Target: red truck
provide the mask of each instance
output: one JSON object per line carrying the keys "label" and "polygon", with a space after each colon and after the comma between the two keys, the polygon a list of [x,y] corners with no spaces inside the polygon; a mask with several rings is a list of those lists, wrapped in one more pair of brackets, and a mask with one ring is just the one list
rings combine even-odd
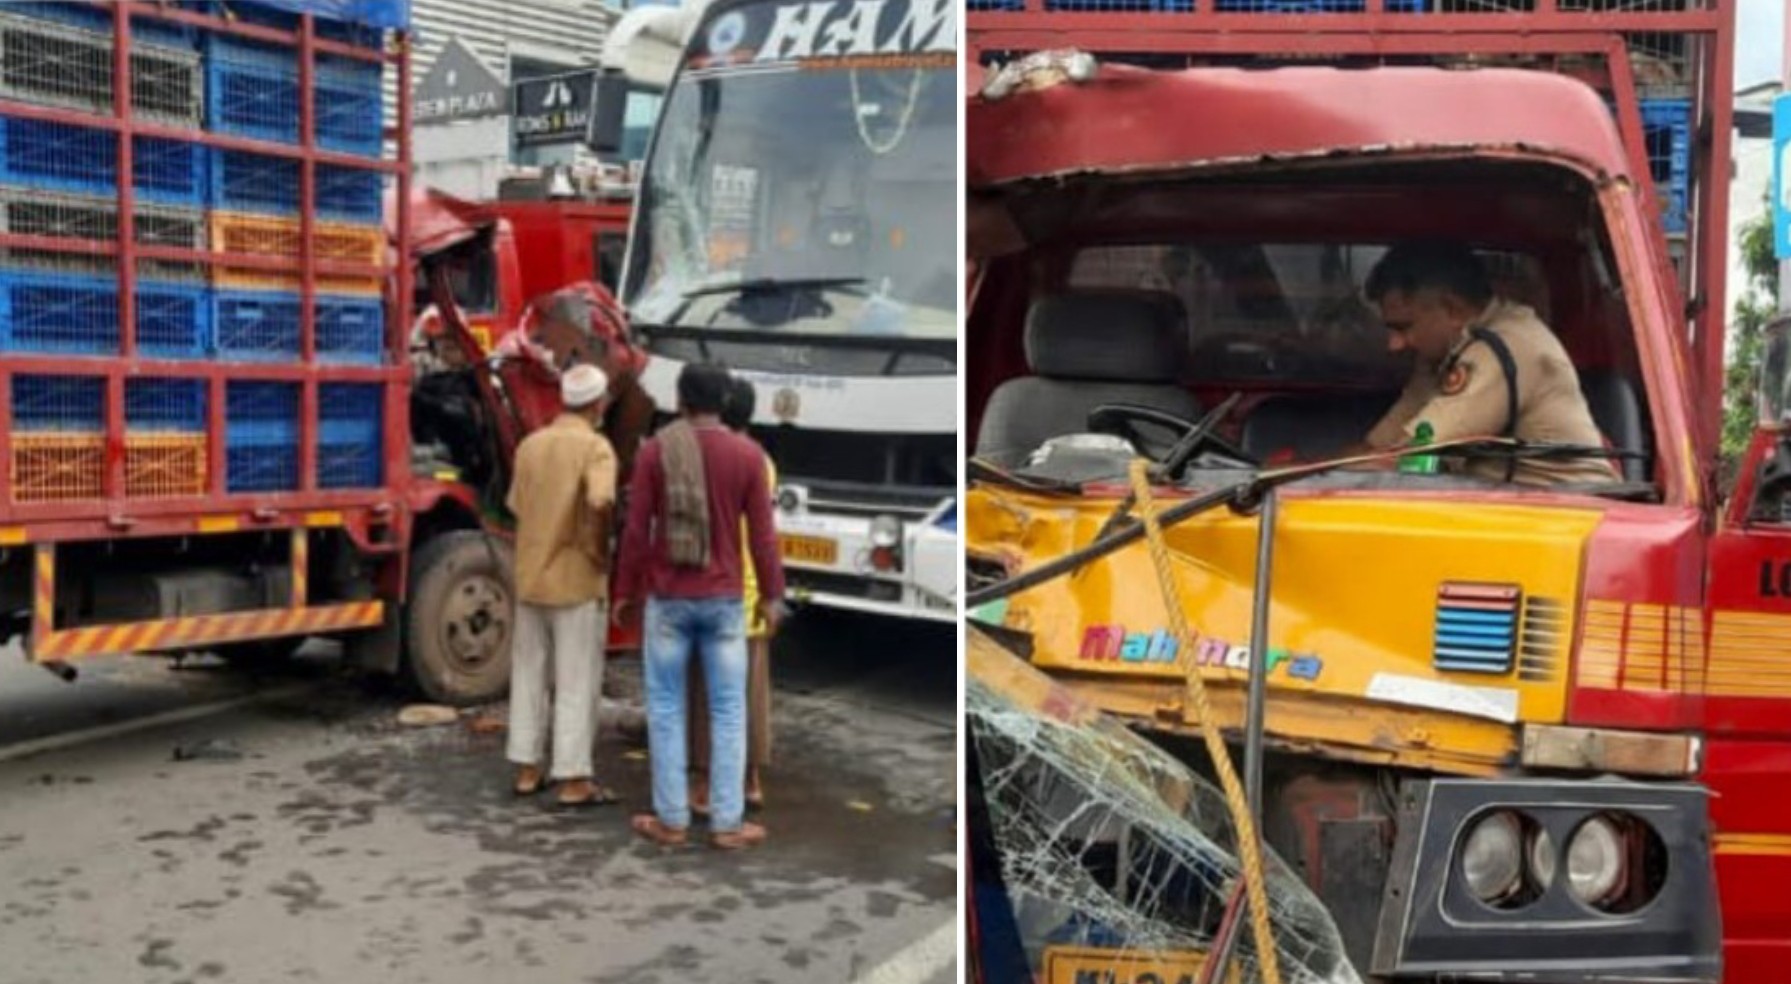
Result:
{"label": "red truck", "polygon": [[[429,697],[457,703],[499,696],[508,684],[509,593],[501,501],[510,449],[555,408],[553,374],[526,357],[488,359],[475,327],[500,337],[535,293],[595,277],[594,240],[552,262],[528,255],[546,213],[578,215],[561,230],[594,237],[619,227],[601,206],[523,205],[459,209],[412,194],[407,4],[364,0],[7,5],[0,18],[8,59],[0,75],[0,461],[0,575],[9,635],[22,638],[31,659],[72,676],[71,661],[94,653],[211,651],[255,658],[290,650],[307,637],[338,638],[362,665],[409,675]],[[553,358],[579,352],[618,369],[623,416],[639,416],[630,351],[606,292],[591,289],[590,324],[558,329]],[[436,362],[413,368],[414,284],[444,311]],[[483,277],[492,305],[460,315],[469,269]],[[387,73],[396,74],[394,127],[384,127],[381,91]]]}
{"label": "red truck", "polygon": [[[1785,336],[1776,334],[1762,390],[1774,395],[1728,499],[1715,483],[1722,393],[1734,4],[1655,0],[971,0],[966,166],[969,186],[968,443],[977,449],[965,509],[972,647],[972,883],[984,981],[1200,980],[1237,867],[1185,826],[1204,818],[1129,802],[1152,766],[1053,736],[1090,706],[1164,743],[1205,774],[1207,757],[1183,739],[1215,727],[1255,759],[1261,830],[1291,878],[1271,882],[1285,980],[1780,981],[1791,949],[1791,825],[1779,804],[1791,764],[1783,642],[1791,625],[1791,527],[1786,526]],[[1457,474],[1275,470],[1282,456],[1322,463],[1364,437],[1411,370],[1392,357],[1362,281],[1391,242],[1455,239],[1478,252],[1502,295],[1535,308],[1568,351],[1606,446],[1516,450],[1611,457],[1620,481],[1531,491]],[[1134,453],[1151,458],[1172,579],[1144,548],[1126,467]],[[1193,676],[1212,694],[1208,717],[1185,695]],[[1512,453],[1480,443],[1459,456]],[[987,655],[999,643],[1019,670]]]}

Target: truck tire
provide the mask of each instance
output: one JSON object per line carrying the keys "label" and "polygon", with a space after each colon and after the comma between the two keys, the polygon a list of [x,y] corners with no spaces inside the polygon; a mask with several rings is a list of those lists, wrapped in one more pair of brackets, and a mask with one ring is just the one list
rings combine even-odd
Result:
{"label": "truck tire", "polygon": [[514,623],[512,561],[510,547],[500,539],[475,531],[453,531],[431,540],[418,552],[404,624],[406,662],[414,684],[428,699],[448,705],[467,705],[499,699],[506,694],[510,675],[511,640]]}

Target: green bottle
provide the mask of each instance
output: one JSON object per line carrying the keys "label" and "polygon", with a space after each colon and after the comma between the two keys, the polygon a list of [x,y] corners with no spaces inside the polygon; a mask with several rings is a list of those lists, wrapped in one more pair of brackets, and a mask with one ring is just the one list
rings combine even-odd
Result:
{"label": "green bottle", "polygon": [[[1440,470],[1440,460],[1435,454],[1410,454],[1400,458],[1397,469],[1401,472],[1419,474],[1437,474]],[[1418,448],[1429,446],[1433,441],[1435,429],[1426,421],[1420,421],[1416,426],[1411,447]]]}

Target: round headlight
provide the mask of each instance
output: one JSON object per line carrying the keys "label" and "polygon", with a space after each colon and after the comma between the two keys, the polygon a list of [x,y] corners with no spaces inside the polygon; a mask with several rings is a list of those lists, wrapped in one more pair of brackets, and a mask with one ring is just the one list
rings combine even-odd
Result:
{"label": "round headlight", "polygon": [[1531,838],[1529,848],[1529,866],[1531,874],[1540,891],[1545,891],[1553,883],[1558,863],[1557,852],[1547,831],[1538,827]]}
{"label": "round headlight", "polygon": [[1604,901],[1620,886],[1626,862],[1623,836],[1614,823],[1602,817],[1593,817],[1582,824],[1569,840],[1566,862],[1570,891],[1583,903],[1594,905]]}
{"label": "round headlight", "polygon": [[902,525],[899,518],[889,515],[879,515],[872,520],[869,531],[870,541],[874,547],[887,548],[895,546],[901,541]]}
{"label": "round headlight", "polygon": [[1522,829],[1518,816],[1508,811],[1500,811],[1489,814],[1474,824],[1465,838],[1461,851],[1462,874],[1471,893],[1482,902],[1493,903],[1515,893],[1522,885],[1523,863]]}

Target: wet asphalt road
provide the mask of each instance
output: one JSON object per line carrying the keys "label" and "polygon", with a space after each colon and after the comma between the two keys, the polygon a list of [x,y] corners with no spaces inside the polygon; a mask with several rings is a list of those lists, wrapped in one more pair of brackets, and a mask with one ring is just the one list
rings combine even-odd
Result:
{"label": "wet asphalt road", "polygon": [[[934,984],[956,979],[955,944],[955,661],[952,629],[805,612],[774,656],[776,765],[767,777],[769,846],[740,856],[696,848],[666,853],[632,838],[626,817],[648,801],[645,752],[613,732],[601,740],[598,771],[626,797],[623,806],[573,813],[509,796],[501,735],[478,735],[462,725],[407,730],[394,721],[404,698],[342,671],[325,646],[261,678],[203,660],[179,671],[157,660],[95,660],[73,686],[0,652],[0,982],[140,981],[487,982],[857,982]],[[611,667],[624,691],[639,680],[633,662]]]}

